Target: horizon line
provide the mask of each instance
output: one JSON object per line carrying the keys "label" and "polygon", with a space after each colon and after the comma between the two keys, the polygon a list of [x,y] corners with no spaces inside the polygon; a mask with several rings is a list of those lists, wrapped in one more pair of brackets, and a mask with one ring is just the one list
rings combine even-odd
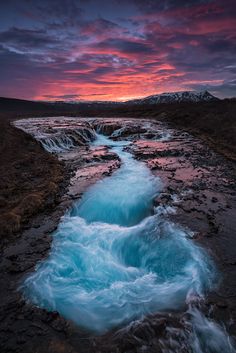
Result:
{"label": "horizon line", "polygon": [[[214,96],[215,97],[221,100],[225,99],[229,99],[236,98],[235,96],[229,97],[220,98],[210,92],[211,91],[207,89],[203,89],[201,90],[187,90],[175,91],[171,91],[159,93],[143,96],[130,97],[130,99],[127,99],[128,97],[125,99],[109,100],[103,99],[105,100],[93,100],[73,99],[62,99],[47,100],[41,99],[36,99],[24,98],[12,97],[0,96],[0,98],[11,99],[12,99],[35,102],[54,103],[84,103],[94,103],[99,102],[104,103],[102,102],[120,103],[124,103],[135,100],[143,99],[154,96],[158,96],[166,94],[171,94],[188,92],[195,93],[207,92]],[[70,95],[73,96],[73,94]]]}

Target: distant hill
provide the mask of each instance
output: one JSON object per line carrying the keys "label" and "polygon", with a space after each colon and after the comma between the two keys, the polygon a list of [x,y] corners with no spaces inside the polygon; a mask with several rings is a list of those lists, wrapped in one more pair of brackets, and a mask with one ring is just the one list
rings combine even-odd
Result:
{"label": "distant hill", "polygon": [[20,114],[20,112],[29,111],[33,111],[44,110],[50,106],[49,103],[43,102],[39,102],[26,100],[11,98],[0,97],[0,108],[1,112],[7,111],[8,112],[14,112],[19,111]]}
{"label": "distant hill", "polygon": [[112,108],[116,106],[123,106],[123,103],[106,101],[106,102],[101,101],[101,102],[92,101],[82,102],[70,102],[60,101],[52,102],[38,101],[34,101],[12,98],[0,97],[0,114],[5,112],[10,113],[16,113],[20,115],[23,113],[48,113],[55,114],[72,113],[74,114],[86,111],[99,110],[103,109]]}
{"label": "distant hill", "polygon": [[21,113],[28,112],[43,112],[47,111],[58,112],[73,112],[82,111],[94,109],[107,109],[116,108],[135,105],[158,104],[162,104],[181,103],[185,102],[194,103],[216,101],[220,99],[211,94],[207,91],[196,92],[192,91],[186,91],[184,92],[179,92],[165,93],[154,95],[139,99],[131,100],[125,102],[103,101],[70,102],[61,101],[59,102],[32,101],[19,99],[11,98],[0,97],[0,112],[17,112]]}
{"label": "distant hill", "polygon": [[161,104],[166,103],[164,104],[173,103],[192,102],[196,103],[201,102],[212,101],[216,101],[220,99],[216,97],[212,95],[212,94],[205,90],[205,91],[196,92],[194,91],[172,92],[153,95],[144,98],[132,100],[127,101],[126,103],[131,104]]}

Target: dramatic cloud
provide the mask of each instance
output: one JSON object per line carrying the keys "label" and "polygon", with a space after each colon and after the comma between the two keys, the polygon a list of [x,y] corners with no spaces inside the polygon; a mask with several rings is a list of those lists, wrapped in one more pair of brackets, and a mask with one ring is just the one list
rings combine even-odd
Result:
{"label": "dramatic cloud", "polygon": [[103,0],[99,1],[91,0],[43,0],[38,3],[32,0],[11,0],[1,5],[0,38],[0,74],[1,80],[0,95],[34,99],[57,100],[106,100],[110,99],[119,100],[148,95],[161,92],[191,89],[207,89],[220,97],[236,95],[236,68],[235,64],[236,44],[236,9],[232,0],[221,1],[201,0],[167,0],[163,1],[145,0]]}

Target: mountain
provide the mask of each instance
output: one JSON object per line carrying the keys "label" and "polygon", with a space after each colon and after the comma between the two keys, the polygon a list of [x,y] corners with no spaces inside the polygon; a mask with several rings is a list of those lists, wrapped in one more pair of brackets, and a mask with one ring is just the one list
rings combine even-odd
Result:
{"label": "mountain", "polygon": [[203,91],[197,92],[193,91],[171,92],[154,95],[149,96],[144,98],[132,100],[125,102],[127,104],[152,104],[171,103],[192,102],[197,102],[216,101],[220,99],[216,97],[212,95],[212,94],[205,90],[206,91]]}
{"label": "mountain", "polygon": [[94,110],[99,111],[115,109],[121,109],[137,105],[147,105],[179,103],[185,102],[190,103],[219,101],[220,99],[214,96],[207,91],[202,91],[198,92],[192,91],[180,92],[164,93],[156,95],[152,95],[144,98],[131,100],[125,102],[105,101],[76,101],[72,102],[60,101],[51,102],[41,101],[33,101],[11,98],[0,97],[0,112],[16,112],[20,113],[31,112],[42,112],[66,114],[67,113],[79,113],[88,111],[88,113]]}
{"label": "mountain", "polygon": [[68,101],[70,102],[63,101],[49,102],[52,104],[58,105],[62,104],[67,104],[85,106],[92,107],[90,106],[97,107],[108,107],[129,105],[138,104],[155,104],[170,103],[193,102],[199,102],[216,101],[220,100],[207,91],[205,90],[199,92],[191,91],[171,92],[148,96],[143,98],[124,101]]}

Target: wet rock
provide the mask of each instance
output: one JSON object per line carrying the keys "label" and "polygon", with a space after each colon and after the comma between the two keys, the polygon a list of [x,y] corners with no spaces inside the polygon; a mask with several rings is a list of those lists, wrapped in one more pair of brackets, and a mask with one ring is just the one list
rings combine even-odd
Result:
{"label": "wet rock", "polygon": [[216,304],[218,307],[224,309],[228,307],[228,304],[224,301],[218,301]]}
{"label": "wet rock", "polygon": [[116,130],[120,129],[122,126],[122,124],[118,121],[110,120],[106,120],[106,122],[101,122],[101,120],[99,119],[95,121],[94,120],[93,125],[98,132],[103,134],[107,136],[109,136]]}

